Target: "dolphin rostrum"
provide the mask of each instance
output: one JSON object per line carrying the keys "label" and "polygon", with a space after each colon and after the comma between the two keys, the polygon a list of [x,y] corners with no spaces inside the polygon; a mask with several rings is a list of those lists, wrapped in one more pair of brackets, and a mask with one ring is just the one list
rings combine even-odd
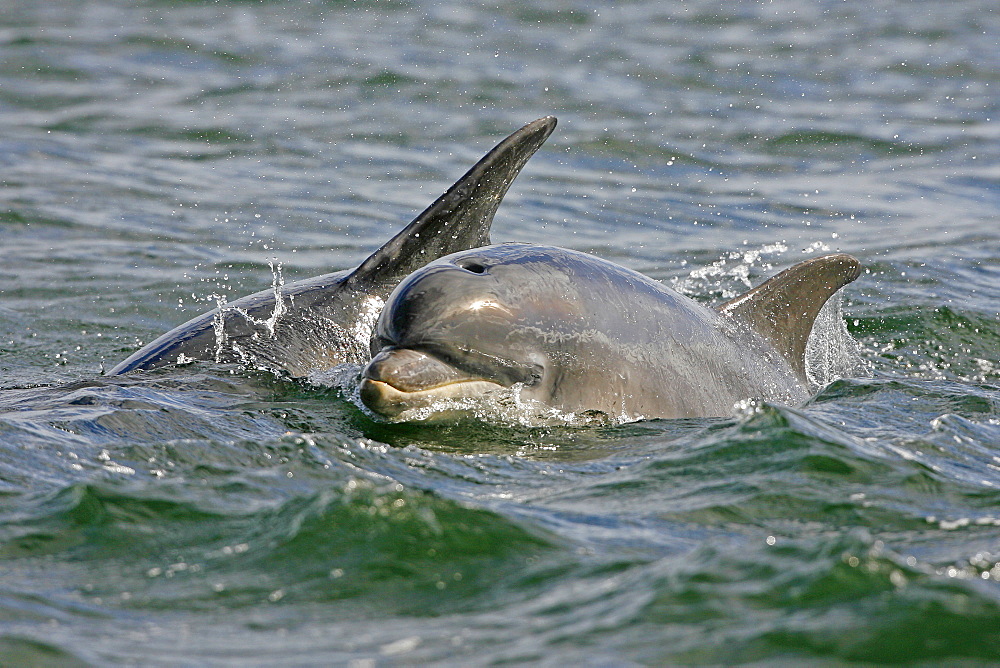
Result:
{"label": "dolphin rostrum", "polygon": [[395,420],[423,419],[437,406],[475,406],[467,399],[513,392],[520,403],[567,413],[598,412],[617,419],[729,416],[742,400],[761,400],[786,404],[801,404],[810,395],[804,359],[806,343],[816,316],[829,297],[859,276],[861,265],[852,255],[834,254],[809,259],[786,270],[747,293],[713,310],[639,273],[591,255],[560,248],[525,244],[501,244],[459,252],[432,262],[405,278],[391,293],[377,321],[371,344],[373,357],[361,374],[360,400],[375,413]]}
{"label": "dolphin rostrum", "polygon": [[109,370],[110,375],[196,360],[241,361],[299,377],[343,363],[363,364],[367,361],[370,329],[386,296],[401,279],[421,266],[444,255],[490,243],[488,234],[495,212],[517,174],[555,128],[556,118],[546,117],[529,123],[502,141],[418,217],[355,269],[326,274],[243,297],[195,318],[166,333]]}

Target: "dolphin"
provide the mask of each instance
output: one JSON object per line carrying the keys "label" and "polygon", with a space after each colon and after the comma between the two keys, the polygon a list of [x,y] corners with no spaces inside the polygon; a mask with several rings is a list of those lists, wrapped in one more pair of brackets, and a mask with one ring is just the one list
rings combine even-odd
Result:
{"label": "dolphin", "polygon": [[829,297],[859,276],[862,266],[852,255],[832,254],[809,259],[790,268],[743,295],[714,309],[699,303],[642,274],[594,256],[562,248],[527,244],[500,244],[459,252],[427,264],[395,286],[378,318],[371,342],[372,359],[362,371],[359,398],[371,411],[392,420],[425,419],[435,406],[471,406],[468,400],[512,391],[521,404],[564,413],[602,413],[612,420],[729,416],[740,401],[757,400],[793,405],[803,403],[810,395],[805,365],[806,343],[816,316]]}
{"label": "dolphin", "polygon": [[201,315],[160,336],[108,371],[109,376],[191,361],[244,362],[300,378],[344,363],[361,364],[367,362],[370,330],[386,296],[401,279],[428,262],[448,254],[490,243],[489,233],[494,214],[516,175],[556,127],[555,117],[545,117],[529,123],[503,140],[413,221],[353,270],[340,271],[281,286],[246,296]]}

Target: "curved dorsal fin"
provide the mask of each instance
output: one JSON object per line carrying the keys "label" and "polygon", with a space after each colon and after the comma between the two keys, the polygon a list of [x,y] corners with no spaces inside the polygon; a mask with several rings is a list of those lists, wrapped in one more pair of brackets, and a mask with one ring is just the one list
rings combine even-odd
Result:
{"label": "curved dorsal fin", "polygon": [[529,123],[503,140],[440,197],[401,231],[359,265],[347,279],[348,283],[373,285],[393,285],[413,271],[439,257],[490,243],[489,232],[493,217],[508,188],[528,160],[549,136],[556,126],[556,118],[548,116]]}
{"label": "curved dorsal fin", "polygon": [[832,254],[809,259],[793,266],[746,293],[718,307],[719,312],[744,323],[763,336],[782,354],[802,380],[806,381],[805,362],[806,344],[817,314],[830,297],[842,287],[856,279],[861,274],[861,264],[855,257],[845,254]]}

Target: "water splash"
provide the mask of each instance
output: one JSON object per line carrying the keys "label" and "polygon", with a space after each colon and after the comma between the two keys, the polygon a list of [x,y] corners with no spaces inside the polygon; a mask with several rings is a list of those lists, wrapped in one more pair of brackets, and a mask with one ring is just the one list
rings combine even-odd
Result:
{"label": "water splash", "polygon": [[[361,367],[365,365],[371,357],[370,340],[379,315],[384,305],[384,299],[375,295],[369,295],[360,302],[355,318],[345,327],[329,319],[324,319],[313,327],[314,336],[322,339],[328,345],[333,342],[337,342],[338,347],[335,354],[346,362],[330,367],[317,366],[306,375],[306,382],[317,387],[338,387],[347,395],[357,394],[358,379]],[[356,402],[360,406],[360,398]]]}
{"label": "water splash", "polygon": [[831,297],[818,314],[807,342],[805,357],[807,377],[810,383],[810,389],[814,392],[835,380],[846,377],[869,376],[872,372],[871,363],[863,357],[861,344],[852,337],[847,328],[842,309],[843,297],[838,293]]}
{"label": "water splash", "polygon": [[264,328],[270,338],[274,337],[276,327],[278,323],[288,310],[282,291],[285,282],[282,273],[282,265],[276,259],[272,259],[268,263],[272,273],[272,288],[274,299],[274,307],[268,318],[264,319],[255,318],[245,310],[238,308],[232,309],[240,314],[251,324]]}
{"label": "water splash", "polygon": [[735,298],[753,286],[750,277],[752,269],[757,268],[763,272],[773,271],[774,264],[766,259],[773,255],[779,257],[788,251],[788,247],[782,241],[753,249],[738,251],[731,251],[709,265],[691,270],[687,277],[676,277],[671,280],[672,287],[683,294],[691,296],[698,296],[713,292],[720,293],[723,300]]}
{"label": "water splash", "polygon": [[227,336],[225,330],[225,319],[226,309],[225,307],[228,302],[227,296],[214,293],[209,297],[216,302],[217,310],[212,321],[215,340],[215,349],[214,358],[217,363],[221,362],[227,340]]}
{"label": "water splash", "polygon": [[360,306],[356,320],[349,327],[347,340],[353,344],[359,362],[366,361],[370,353],[370,341],[379,316],[385,304],[385,300],[376,295],[370,295],[363,300]]}

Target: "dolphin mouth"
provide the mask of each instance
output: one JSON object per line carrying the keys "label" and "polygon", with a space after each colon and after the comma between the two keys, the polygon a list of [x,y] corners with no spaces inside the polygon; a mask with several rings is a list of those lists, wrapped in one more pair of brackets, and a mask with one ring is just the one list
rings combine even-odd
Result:
{"label": "dolphin mouth", "polygon": [[390,347],[379,352],[363,370],[360,388],[360,396],[362,403],[374,412],[383,416],[393,418],[410,409],[428,407],[441,400],[474,398],[512,385],[517,379],[504,377],[486,377],[493,374],[477,373],[474,368],[464,369],[465,365],[458,365],[443,359],[441,355],[419,349]]}
{"label": "dolphin mouth", "polygon": [[502,389],[501,385],[489,381],[477,380],[458,381],[426,390],[406,391],[399,390],[387,382],[364,378],[361,384],[360,393],[362,402],[372,411],[384,417],[395,418],[410,410],[430,407],[439,402],[450,399],[468,399],[482,396],[489,392]]}

